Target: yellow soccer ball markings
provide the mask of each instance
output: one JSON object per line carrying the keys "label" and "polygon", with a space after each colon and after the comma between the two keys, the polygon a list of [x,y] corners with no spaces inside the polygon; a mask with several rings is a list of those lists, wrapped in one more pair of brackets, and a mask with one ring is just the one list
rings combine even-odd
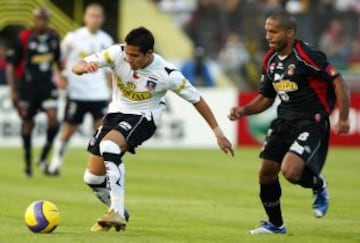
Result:
{"label": "yellow soccer ball markings", "polygon": [[25,223],[32,232],[37,233],[51,233],[58,225],[60,221],[60,214],[58,209],[56,205],[51,202],[44,200],[39,200],[34,202],[29,205],[25,212]]}

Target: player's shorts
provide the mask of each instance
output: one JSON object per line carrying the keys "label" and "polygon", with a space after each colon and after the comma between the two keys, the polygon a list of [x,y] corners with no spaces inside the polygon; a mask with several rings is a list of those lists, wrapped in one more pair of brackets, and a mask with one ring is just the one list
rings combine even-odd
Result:
{"label": "player's shorts", "polygon": [[50,109],[57,109],[58,105],[58,101],[59,93],[58,91],[55,87],[51,89],[37,90],[26,90],[21,90],[20,93],[20,106],[26,111],[25,116],[21,119],[26,120],[32,120],[35,115],[40,111],[42,111]]}
{"label": "player's shorts", "polygon": [[103,123],[98,129],[92,137],[89,142],[88,149],[89,152],[95,155],[101,156],[99,145],[101,141],[107,133],[113,130],[120,132],[124,137],[126,141],[128,149],[127,150],[131,153],[135,153],[135,148],[151,137],[155,133],[156,127],[154,123],[153,119],[147,120],[145,116],[141,115],[128,114],[118,113],[110,113],[105,116]]}
{"label": "player's shorts", "polygon": [[99,101],[83,101],[68,99],[66,105],[65,110],[64,121],[68,122],[68,123],[77,125],[82,123],[84,119],[84,117],[86,113],[90,113],[94,121],[103,118],[106,113],[107,109],[108,102],[107,100]]}
{"label": "player's shorts", "polygon": [[315,120],[287,120],[280,118],[276,118],[271,124],[261,152],[259,156],[263,159],[275,161],[281,163],[286,153],[289,152],[295,153],[303,159],[308,167],[316,174],[320,174],[322,168],[325,162],[328,150],[330,130],[330,124],[328,118],[325,118],[317,123]]}

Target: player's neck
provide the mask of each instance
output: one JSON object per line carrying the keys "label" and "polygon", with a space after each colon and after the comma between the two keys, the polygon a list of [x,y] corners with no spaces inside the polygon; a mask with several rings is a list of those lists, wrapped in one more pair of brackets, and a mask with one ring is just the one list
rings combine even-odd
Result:
{"label": "player's neck", "polygon": [[278,56],[282,56],[285,57],[289,55],[292,51],[295,40],[291,41],[289,41],[285,48],[284,48],[280,51],[278,51]]}
{"label": "player's neck", "polygon": [[154,55],[152,55],[154,54],[150,55],[148,60],[147,60],[142,68],[143,69],[150,65],[153,61],[154,59]]}
{"label": "player's neck", "polygon": [[96,34],[98,31],[98,29],[94,29],[87,27],[86,27],[89,32],[90,33],[92,34]]}

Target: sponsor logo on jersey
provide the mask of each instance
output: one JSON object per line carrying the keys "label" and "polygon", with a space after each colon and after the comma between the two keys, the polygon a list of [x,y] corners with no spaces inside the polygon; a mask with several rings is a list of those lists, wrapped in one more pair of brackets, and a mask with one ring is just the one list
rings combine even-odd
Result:
{"label": "sponsor logo on jersey", "polygon": [[147,80],[147,82],[145,86],[149,91],[151,91],[155,90],[155,89],[157,85],[157,83],[151,80]]}
{"label": "sponsor logo on jersey", "polygon": [[280,91],[284,91],[286,92],[298,90],[298,84],[289,80],[284,79],[277,82],[274,82],[273,85],[274,89],[279,92]]}
{"label": "sponsor logo on jersey", "polygon": [[134,90],[136,87],[136,85],[132,82],[128,82],[127,85],[124,84],[120,78],[121,77],[116,76],[116,83],[121,92],[122,92],[123,96],[131,100],[135,101],[139,101],[143,100],[150,99],[152,96],[150,92],[138,92]]}
{"label": "sponsor logo on jersey", "polygon": [[48,54],[37,54],[32,56],[31,59],[31,63],[33,64],[37,64],[45,62],[49,62],[53,61],[54,57],[54,54],[50,53]]}

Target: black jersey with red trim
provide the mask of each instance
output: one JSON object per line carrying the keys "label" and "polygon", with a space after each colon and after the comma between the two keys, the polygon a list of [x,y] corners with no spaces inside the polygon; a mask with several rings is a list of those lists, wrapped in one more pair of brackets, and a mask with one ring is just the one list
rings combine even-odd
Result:
{"label": "black jersey with red trim", "polygon": [[55,87],[52,81],[52,68],[55,63],[60,63],[60,40],[58,35],[53,29],[49,29],[41,35],[36,35],[32,29],[27,29],[19,33],[19,37],[8,60],[11,63],[15,66],[16,78],[21,81],[20,85],[25,83],[27,87],[31,87],[34,89],[47,89]]}
{"label": "black jersey with red trim", "polygon": [[296,40],[294,44],[292,52],[287,56],[281,56],[276,52],[270,49],[264,57],[261,81],[259,89],[259,93],[268,98],[275,98],[277,94],[282,99],[278,107],[278,117],[287,119],[314,118],[316,114],[327,117],[333,109],[335,104],[336,98],[332,82],[339,74],[335,68],[327,62],[325,54],[312,48],[310,45],[302,41]]}

